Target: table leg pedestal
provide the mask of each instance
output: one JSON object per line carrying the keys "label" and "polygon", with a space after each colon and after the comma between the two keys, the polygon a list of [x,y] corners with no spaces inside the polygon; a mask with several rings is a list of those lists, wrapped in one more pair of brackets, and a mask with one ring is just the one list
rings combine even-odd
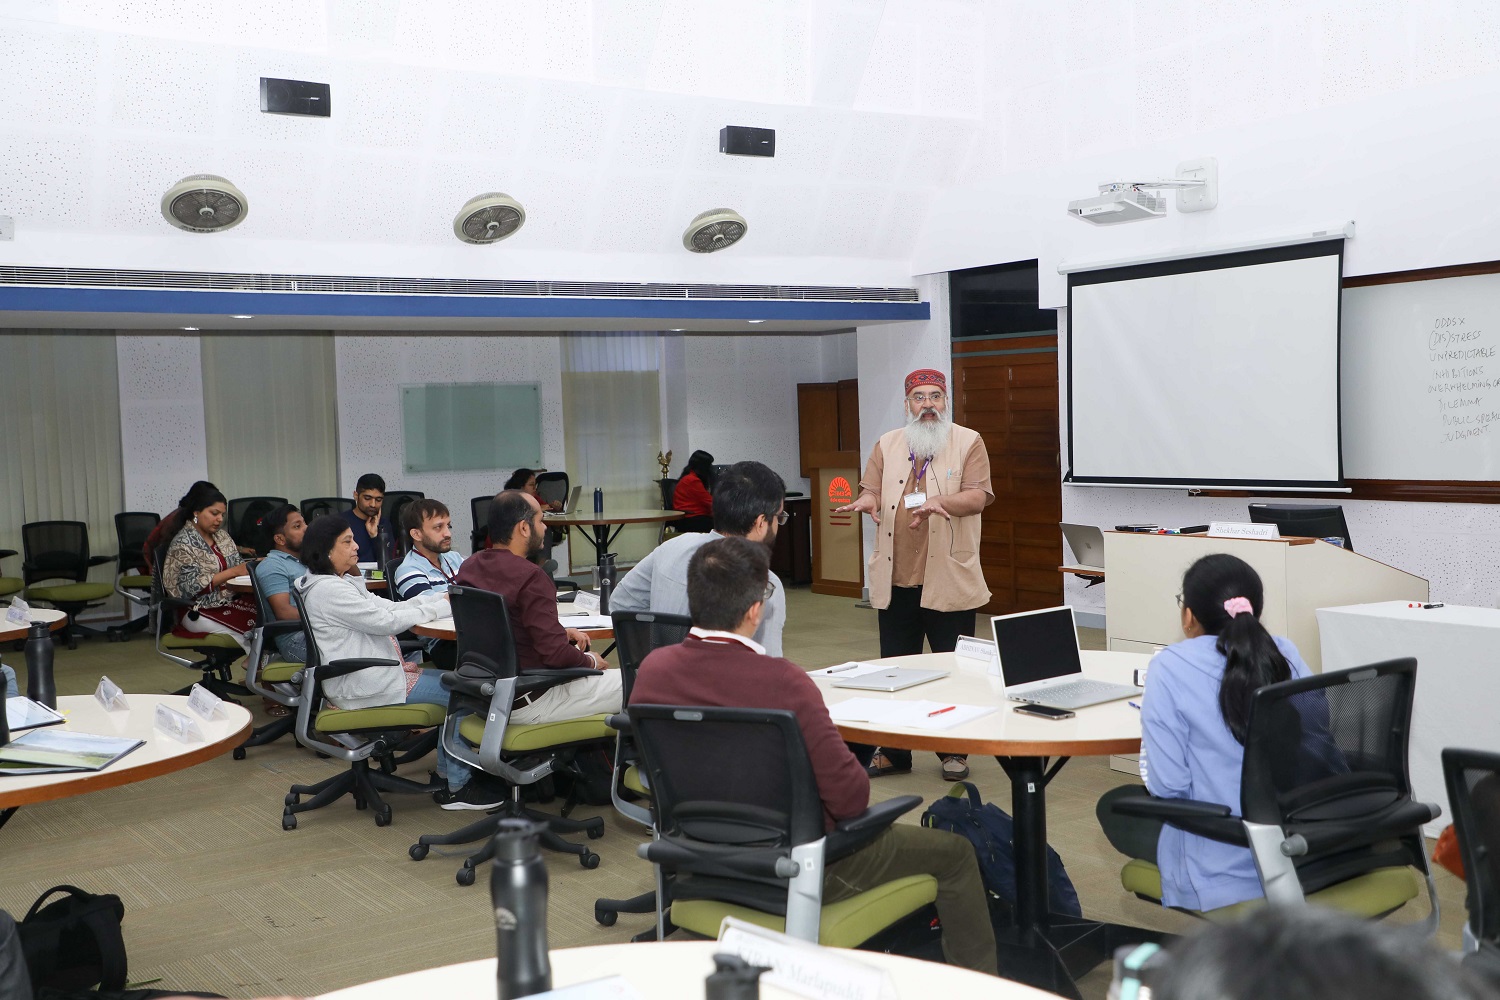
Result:
{"label": "table leg pedestal", "polygon": [[1000,975],[1067,997],[1079,998],[1075,980],[1111,957],[1115,949],[1126,944],[1163,940],[1167,936],[1159,932],[1051,913],[1049,903],[1045,798],[1045,786],[1066,760],[1060,760],[1048,774],[1044,757],[996,757],[1010,779],[1012,788],[1013,849],[1016,877],[1016,896],[1013,927],[997,929]]}

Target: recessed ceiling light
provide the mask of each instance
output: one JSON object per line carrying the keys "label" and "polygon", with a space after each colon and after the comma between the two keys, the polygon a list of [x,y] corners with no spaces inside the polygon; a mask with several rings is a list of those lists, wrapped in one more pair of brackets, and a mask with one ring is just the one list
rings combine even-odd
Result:
{"label": "recessed ceiling light", "polygon": [[197,332],[201,328],[190,326],[180,328],[184,331],[193,332]]}
{"label": "recessed ceiling light", "polygon": [[253,315],[245,314],[234,314],[231,318],[242,320],[245,320],[255,318]]}
{"label": "recessed ceiling light", "polygon": [[753,324],[760,324],[766,321],[762,319],[752,319],[747,321],[748,323]]}
{"label": "recessed ceiling light", "polygon": [[684,332],[684,328],[670,328],[667,332]]}

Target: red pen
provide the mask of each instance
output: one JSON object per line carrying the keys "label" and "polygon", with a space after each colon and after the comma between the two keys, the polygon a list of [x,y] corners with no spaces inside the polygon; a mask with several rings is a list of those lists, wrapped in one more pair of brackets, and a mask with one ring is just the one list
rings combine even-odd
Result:
{"label": "red pen", "polygon": [[953,705],[927,713],[929,718],[955,710],[957,706]]}

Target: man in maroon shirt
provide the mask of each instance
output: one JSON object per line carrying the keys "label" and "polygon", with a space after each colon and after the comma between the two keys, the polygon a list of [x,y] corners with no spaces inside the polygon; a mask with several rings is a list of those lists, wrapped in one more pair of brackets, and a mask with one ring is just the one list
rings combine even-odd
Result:
{"label": "man in maroon shirt", "polygon": [[[759,625],[769,577],[769,552],[764,545],[729,536],[703,545],[690,559],[687,575],[688,602],[694,626],[684,643],[655,650],[644,659],[632,690],[631,703],[791,710],[796,716],[814,771],[828,827],[863,812],[869,805],[870,779],[833,725],[819,689],[803,670],[787,660],[768,656],[751,637]],[[892,880],[916,874],[931,874],[938,882],[937,908],[943,927],[943,949],[949,963],[995,975],[996,946],[976,856],[968,840],[946,832],[898,822],[861,850],[826,866],[823,902],[838,902]]]}
{"label": "man in maroon shirt", "polygon": [[519,725],[616,712],[621,708],[622,692],[619,671],[609,670],[602,657],[588,651],[589,641],[585,633],[563,627],[557,615],[556,587],[541,568],[529,560],[543,547],[546,531],[539,502],[523,490],[510,490],[497,494],[488,510],[488,529],[492,547],[465,558],[453,583],[498,593],[505,598],[519,670],[586,668],[601,670],[600,675],[572,680],[552,687],[525,704],[517,704],[509,719]]}

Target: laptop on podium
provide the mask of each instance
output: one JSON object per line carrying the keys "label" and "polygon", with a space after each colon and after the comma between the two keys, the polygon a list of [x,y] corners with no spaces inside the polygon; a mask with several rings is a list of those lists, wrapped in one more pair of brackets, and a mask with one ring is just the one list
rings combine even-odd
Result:
{"label": "laptop on podium", "polygon": [[1005,695],[1010,700],[1065,709],[1077,709],[1142,694],[1140,687],[1090,679],[1083,676],[1076,626],[1071,605],[991,618]]}

